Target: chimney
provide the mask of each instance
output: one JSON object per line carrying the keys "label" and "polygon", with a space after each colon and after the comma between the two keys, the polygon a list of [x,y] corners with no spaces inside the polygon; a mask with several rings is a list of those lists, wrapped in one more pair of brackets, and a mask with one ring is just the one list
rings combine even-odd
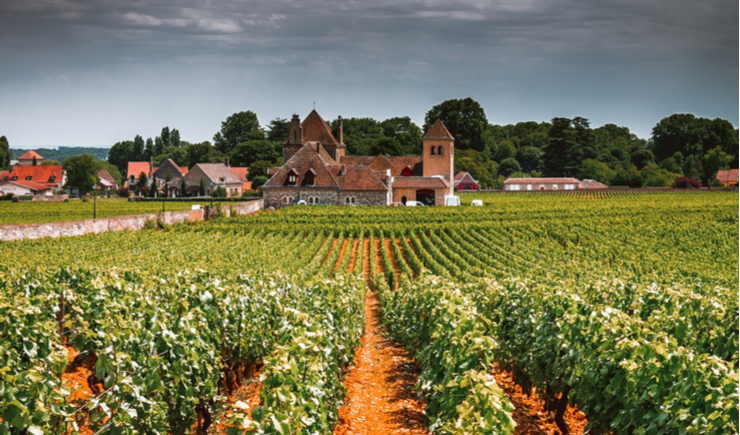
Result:
{"label": "chimney", "polygon": [[338,134],[337,141],[338,139],[339,144],[343,144],[343,121],[341,116],[338,116],[338,120],[337,124]]}
{"label": "chimney", "polygon": [[345,165],[342,165],[340,170],[339,175],[343,176],[343,174],[344,176],[346,172],[345,168]]}
{"label": "chimney", "polygon": [[227,155],[226,160],[226,164],[227,168],[230,168],[229,158]]}
{"label": "chimney", "polygon": [[289,135],[288,142],[290,144],[295,144],[300,145],[303,143],[302,132],[302,128],[300,124],[300,119],[298,114],[293,114],[291,122],[290,137]]}
{"label": "chimney", "polygon": [[154,170],[153,167],[153,155],[151,155],[150,158],[150,170],[148,175],[152,175]]}

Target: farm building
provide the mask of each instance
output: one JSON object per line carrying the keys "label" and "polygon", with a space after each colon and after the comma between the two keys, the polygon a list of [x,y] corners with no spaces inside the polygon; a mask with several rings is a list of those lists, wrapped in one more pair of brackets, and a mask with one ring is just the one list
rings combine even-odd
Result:
{"label": "farm building", "polygon": [[293,116],[289,136],[283,146],[283,167],[270,169],[268,173],[271,177],[263,187],[266,207],[283,207],[301,200],[310,204],[385,205],[394,202],[418,201],[430,205],[444,205],[444,197],[452,193],[454,158],[454,139],[439,119],[423,137],[423,156],[346,156],[343,135],[342,118],[337,119],[338,128],[334,132],[314,109],[302,122],[297,114]]}
{"label": "farm building", "polygon": [[99,190],[109,190],[113,189],[114,190],[118,189],[118,184],[114,178],[110,174],[107,170],[98,170],[97,174],[100,180]]}
{"label": "farm building", "polygon": [[184,189],[183,193],[187,196],[194,196],[211,195],[218,187],[222,187],[226,190],[227,197],[241,197],[243,184],[242,180],[223,163],[200,163],[193,166],[182,179],[181,184]]}
{"label": "farm building", "polygon": [[24,166],[35,166],[40,165],[44,158],[33,150],[30,150],[20,156],[17,161],[17,165]]}
{"label": "farm building", "polygon": [[149,189],[154,179],[157,179],[157,189],[164,193],[165,183],[167,191],[166,196],[181,196],[180,191],[180,185],[182,178],[186,175],[188,171],[187,167],[179,167],[172,159],[168,158],[159,167],[155,167],[151,158],[149,162],[141,161],[136,161],[128,162],[127,173],[127,178],[124,184],[130,188],[134,188],[142,172],[147,178],[145,190]]}
{"label": "farm building", "polygon": [[65,182],[65,173],[62,165],[26,166],[16,165],[10,171],[4,172],[0,182],[10,182],[21,181],[30,182],[50,188],[52,193],[53,190],[62,188]]}
{"label": "farm building", "polygon": [[737,187],[739,179],[738,169],[732,169],[730,170],[721,170],[717,172],[716,179],[721,183],[723,187],[728,187],[733,186]]}
{"label": "farm building", "polygon": [[576,190],[579,186],[579,180],[568,177],[564,178],[512,178],[506,179],[503,183],[505,191],[546,191],[569,190]]}
{"label": "farm building", "polygon": [[469,173],[464,171],[460,171],[455,176],[454,182],[454,186],[456,191],[479,191],[480,187],[478,183]]}
{"label": "farm building", "polygon": [[580,181],[578,187],[579,190],[588,189],[606,189],[609,187],[608,186],[601,182],[589,179],[585,179]]}

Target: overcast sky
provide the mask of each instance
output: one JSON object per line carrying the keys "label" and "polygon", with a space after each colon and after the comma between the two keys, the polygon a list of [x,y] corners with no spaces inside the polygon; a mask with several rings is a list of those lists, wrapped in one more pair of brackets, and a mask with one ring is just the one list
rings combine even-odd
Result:
{"label": "overcast sky", "polygon": [[6,135],[12,147],[111,145],[120,140],[156,136],[164,126],[180,129],[182,139],[192,142],[211,140],[225,118],[236,111],[254,110],[263,126],[276,117],[306,116],[314,106],[327,121],[338,116],[383,118],[408,115],[420,126],[428,109],[446,99],[472,97],[484,107],[490,123],[502,125],[526,120],[547,121],[556,116],[588,118],[594,128],[609,122],[625,126],[642,138],[648,138],[655,123],[674,112],[725,118],[738,126],[738,0],[502,0],[416,1],[395,0],[303,1],[276,0],[1,0],[0,5],[0,135]]}

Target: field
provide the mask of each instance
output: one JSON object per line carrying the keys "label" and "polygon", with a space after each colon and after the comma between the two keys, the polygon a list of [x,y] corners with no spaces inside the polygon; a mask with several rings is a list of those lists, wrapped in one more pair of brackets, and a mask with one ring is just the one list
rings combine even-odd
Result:
{"label": "field", "polygon": [[[585,414],[589,433],[639,434],[738,433],[738,197],[736,193],[673,193],[605,195],[464,195],[463,203],[482,198],[486,206],[404,208],[308,206],[164,229],[0,244],[0,373],[0,433],[170,433],[209,433],[208,425],[252,428],[259,433],[341,433],[347,391],[343,381],[364,333],[366,292],[379,300],[384,328],[418,365],[416,392],[426,405],[423,426],[435,434],[514,433],[515,410],[495,379],[492,366],[507,369],[525,392],[533,389],[548,407],[560,432],[567,432],[566,408],[575,406]],[[251,379],[260,384],[255,406],[229,399]],[[68,381],[74,371],[85,373],[91,392]],[[226,418],[214,417],[223,406],[232,409]]]}
{"label": "field", "polygon": [[[126,199],[116,198],[98,198],[95,202],[91,199],[86,202],[79,200],[72,200],[62,203],[24,202],[0,201],[0,225],[15,224],[43,223],[92,219],[95,207],[97,219],[130,215],[156,213],[162,211],[162,202],[130,202]],[[166,202],[165,211],[189,210],[193,204],[210,205],[210,201],[201,200],[189,202]]]}

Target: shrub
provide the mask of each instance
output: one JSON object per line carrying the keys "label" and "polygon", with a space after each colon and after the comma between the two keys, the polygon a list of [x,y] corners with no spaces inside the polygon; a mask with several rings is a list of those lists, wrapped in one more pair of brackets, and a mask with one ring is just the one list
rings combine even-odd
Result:
{"label": "shrub", "polygon": [[685,176],[678,176],[674,181],[672,187],[677,188],[685,189],[690,188],[699,188],[703,187],[699,181],[689,178]]}
{"label": "shrub", "polygon": [[120,197],[129,197],[129,195],[130,191],[128,187],[122,187],[117,190],[117,195]]}
{"label": "shrub", "polygon": [[157,227],[157,222],[153,219],[147,219],[144,224],[143,229],[150,230],[156,229]]}
{"label": "shrub", "polygon": [[221,186],[219,186],[212,192],[211,196],[215,198],[226,198],[227,196],[227,192],[225,188]]}

